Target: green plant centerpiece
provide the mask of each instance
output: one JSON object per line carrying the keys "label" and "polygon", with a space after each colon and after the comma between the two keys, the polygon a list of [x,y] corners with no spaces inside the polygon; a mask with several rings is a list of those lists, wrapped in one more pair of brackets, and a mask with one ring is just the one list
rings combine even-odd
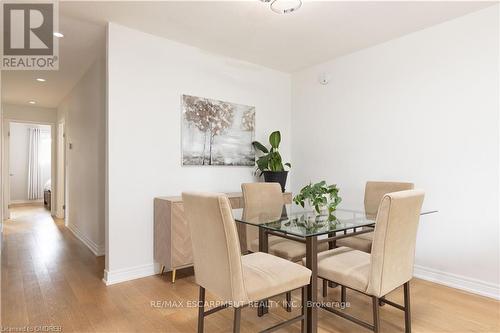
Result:
{"label": "green plant centerpiece", "polygon": [[270,134],[269,138],[270,148],[266,148],[264,145],[257,141],[252,142],[253,147],[259,152],[263,154],[256,159],[256,173],[260,172],[259,176],[263,175],[266,182],[279,182],[284,193],[286,181],[288,171],[284,167],[292,168],[290,163],[283,163],[281,155],[279,151],[279,146],[281,142],[281,135],[280,131],[275,131]]}
{"label": "green plant centerpiece", "polygon": [[327,210],[329,219],[334,218],[333,213],[342,199],[338,194],[339,190],[336,184],[331,185],[327,185],[326,181],[321,181],[314,184],[311,183],[302,188],[299,193],[293,199],[294,203],[303,207],[304,208],[307,202],[320,215],[323,210]]}

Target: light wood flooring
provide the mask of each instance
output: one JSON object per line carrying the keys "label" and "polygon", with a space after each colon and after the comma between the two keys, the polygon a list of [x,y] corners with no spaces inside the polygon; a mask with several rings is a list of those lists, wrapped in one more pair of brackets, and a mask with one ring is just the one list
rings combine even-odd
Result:
{"label": "light wood flooring", "polygon": [[[41,207],[13,208],[11,220],[5,222],[2,246],[1,316],[3,328],[50,325],[64,332],[196,332],[197,308],[185,306],[197,300],[198,289],[190,272],[180,272],[175,284],[170,283],[170,274],[145,278],[106,287],[102,281],[104,257],[96,257],[66,228],[61,220],[53,220],[49,213]],[[415,279],[412,283],[411,295],[412,299],[413,332],[500,332],[500,302],[432,283]],[[258,318],[254,309],[247,308],[242,311],[242,332],[257,332],[299,312],[298,308],[291,314],[287,313],[280,307],[274,307],[266,317]],[[343,319],[319,310],[319,332],[370,332]],[[387,305],[381,308],[381,332],[404,332],[404,320],[402,312]],[[232,309],[227,309],[206,318],[205,332],[230,332],[232,323]],[[351,306],[347,311],[369,321],[371,317],[370,301],[367,297],[348,291],[348,296]],[[399,290],[388,298],[401,302],[403,293]],[[329,300],[339,299],[337,288],[330,290]],[[280,331],[283,332],[300,332],[299,324]]]}

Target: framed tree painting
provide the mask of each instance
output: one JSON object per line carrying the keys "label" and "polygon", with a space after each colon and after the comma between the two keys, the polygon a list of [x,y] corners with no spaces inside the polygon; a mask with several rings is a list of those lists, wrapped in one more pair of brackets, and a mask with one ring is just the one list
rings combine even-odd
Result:
{"label": "framed tree painting", "polygon": [[251,143],[254,139],[255,115],[255,107],[188,95],[182,95],[182,166],[255,166],[255,153]]}

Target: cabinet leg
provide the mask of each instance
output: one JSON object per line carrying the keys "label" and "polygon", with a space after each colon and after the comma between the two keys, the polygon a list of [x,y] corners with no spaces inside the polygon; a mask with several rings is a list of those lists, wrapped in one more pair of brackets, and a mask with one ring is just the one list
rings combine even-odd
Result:
{"label": "cabinet leg", "polygon": [[172,271],[172,278],[171,282],[174,283],[175,283],[176,277],[176,271],[175,267]]}
{"label": "cabinet leg", "polygon": [[165,267],[164,265],[161,265],[160,275],[162,275],[164,273]]}

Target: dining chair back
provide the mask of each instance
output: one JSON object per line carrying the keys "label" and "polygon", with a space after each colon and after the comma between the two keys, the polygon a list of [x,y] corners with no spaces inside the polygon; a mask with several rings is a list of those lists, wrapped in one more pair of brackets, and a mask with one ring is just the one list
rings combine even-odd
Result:
{"label": "dining chair back", "polygon": [[389,193],[414,189],[414,184],[407,182],[399,182],[377,181],[368,181],[365,186],[364,203],[365,212],[367,216],[375,218],[381,201],[385,194]]}
{"label": "dining chair back", "polygon": [[420,213],[424,197],[424,192],[420,190],[409,190],[385,194],[379,206],[376,220],[370,262],[370,277],[368,282],[367,293],[374,296],[381,297],[412,279],[413,272],[417,231]]}
{"label": "dining chair back", "polygon": [[229,200],[224,194],[210,193],[183,193],[184,208],[189,226],[193,249],[193,257],[196,283],[202,287],[206,288],[226,302],[243,303],[248,302],[243,280],[240,244]]}
{"label": "dining chair back", "polygon": [[[241,186],[243,195],[244,205],[244,214],[252,214],[255,212],[276,212],[277,216],[281,215],[281,211],[284,204],[283,194],[281,190],[281,185],[278,183],[243,183]],[[246,250],[251,250],[250,246],[253,241],[258,238],[258,229],[259,228],[247,225],[245,229]]]}
{"label": "dining chair back", "polygon": [[273,207],[277,205],[283,205],[284,203],[283,194],[279,183],[264,183],[260,182],[258,183],[245,183],[241,184],[242,191],[243,193],[244,207],[258,207],[269,206]]}
{"label": "dining chair back", "polygon": [[[410,190],[414,188],[414,184],[406,182],[369,181],[365,184],[364,204],[366,217],[373,220],[376,218],[378,209],[381,201],[385,194],[399,191]],[[367,233],[338,240],[335,244],[339,247],[343,246],[370,253],[372,248],[373,233]],[[323,294],[327,294],[326,289]]]}

